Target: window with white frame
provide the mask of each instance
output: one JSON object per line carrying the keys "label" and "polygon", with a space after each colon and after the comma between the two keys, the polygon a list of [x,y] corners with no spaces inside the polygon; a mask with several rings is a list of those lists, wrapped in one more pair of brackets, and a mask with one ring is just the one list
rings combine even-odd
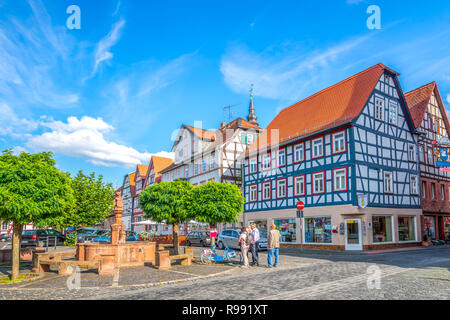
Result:
{"label": "window with white frame", "polygon": [[418,177],[415,175],[411,175],[410,179],[411,193],[412,194],[414,195],[418,194]]}
{"label": "window with white frame", "polygon": [[422,184],[422,196],[425,200],[426,196],[426,182],[423,181]]}
{"label": "window with white frame", "polygon": [[393,193],[393,176],[391,172],[385,172],[384,175],[384,192],[387,193]]}
{"label": "window with white frame", "polygon": [[284,166],[286,163],[286,151],[285,149],[281,149],[279,150],[278,151],[278,167]]}
{"label": "window with white frame", "polygon": [[263,168],[264,170],[272,168],[271,167],[271,154],[269,153],[263,155]]}
{"label": "window with white frame", "polygon": [[4,221],[2,221],[1,228],[2,226],[2,230],[7,230],[8,228],[8,222]]}
{"label": "window with white frame", "polygon": [[429,147],[427,154],[427,163],[429,164],[433,164],[433,150],[430,148]]}
{"label": "window with white frame", "polygon": [[384,107],[384,99],[379,98],[375,98],[375,118],[380,121],[383,121]]}
{"label": "window with white frame", "polygon": [[416,150],[414,145],[410,144],[408,146],[408,160],[414,162],[416,161]]}
{"label": "window with white frame", "polygon": [[312,158],[318,158],[323,156],[323,138],[324,137],[313,140],[312,141]]}
{"label": "window with white frame", "polygon": [[265,200],[270,200],[271,196],[271,183],[270,181],[268,182],[264,182],[262,185],[262,199]]}
{"label": "window with white frame", "polygon": [[445,188],[443,184],[441,184],[441,200],[444,201],[445,199]]}
{"label": "window with white frame", "polygon": [[435,183],[431,183],[431,193],[432,199],[435,199]]}
{"label": "window with white frame", "polygon": [[344,152],[346,149],[345,140],[345,131],[341,131],[343,132],[334,133],[332,136],[333,144],[333,153],[337,153]]}
{"label": "window with white frame", "polygon": [[300,162],[304,161],[304,143],[301,143],[294,146],[294,162]]}
{"label": "window with white frame", "polygon": [[281,180],[277,180],[277,198],[282,198],[286,197],[286,179],[279,179]]}
{"label": "window with white frame", "polygon": [[334,187],[334,191],[346,191],[347,189],[347,169],[345,168],[339,168],[341,169],[337,169],[333,170]]}
{"label": "window with white frame", "polygon": [[186,165],[184,168],[185,174],[185,178],[188,178],[189,176],[189,165]]}
{"label": "window with white frame", "polygon": [[249,172],[252,173],[256,173],[257,171],[257,160],[256,158],[253,158],[249,159]]}
{"label": "window with white frame", "polygon": [[325,181],[324,172],[320,172],[318,173],[314,173],[312,174],[313,190],[313,194],[317,194],[324,193],[325,187]]}
{"label": "window with white frame", "polygon": [[422,164],[424,161],[424,155],[423,146],[419,145],[419,160]]}
{"label": "window with white frame", "polygon": [[251,185],[249,189],[249,201],[252,202],[256,202],[257,200],[257,185]]}
{"label": "window with white frame", "polygon": [[394,102],[390,102],[389,107],[389,123],[392,124],[397,125],[398,108],[396,103]]}
{"label": "window with white frame", "polygon": [[449,196],[448,199],[450,202],[450,185],[448,188],[448,192]]}
{"label": "window with white frame", "polygon": [[205,159],[202,159],[202,170],[201,168],[202,172],[206,172],[206,163]]}
{"label": "window with white frame", "polygon": [[215,157],[216,156],[212,155],[210,157],[210,169],[214,169],[215,167]]}
{"label": "window with white frame", "polygon": [[199,166],[198,163],[195,162],[194,165],[194,175],[197,175],[198,173]]}
{"label": "window with white frame", "polygon": [[305,176],[303,175],[299,176],[296,176],[294,179],[294,195],[296,196],[300,196],[305,195]]}

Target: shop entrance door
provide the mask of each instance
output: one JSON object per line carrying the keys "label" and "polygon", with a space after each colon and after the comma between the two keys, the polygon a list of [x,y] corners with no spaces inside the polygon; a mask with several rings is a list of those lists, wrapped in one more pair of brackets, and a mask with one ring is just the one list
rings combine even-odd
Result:
{"label": "shop entrance door", "polygon": [[348,250],[361,250],[363,249],[362,242],[361,219],[345,219],[345,249]]}

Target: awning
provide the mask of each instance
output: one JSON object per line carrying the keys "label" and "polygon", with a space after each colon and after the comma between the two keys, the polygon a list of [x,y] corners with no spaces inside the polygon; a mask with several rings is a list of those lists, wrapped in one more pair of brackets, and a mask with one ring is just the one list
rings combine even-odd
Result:
{"label": "awning", "polygon": [[145,221],[136,222],[133,224],[138,225],[156,225],[159,223],[149,220],[143,220]]}

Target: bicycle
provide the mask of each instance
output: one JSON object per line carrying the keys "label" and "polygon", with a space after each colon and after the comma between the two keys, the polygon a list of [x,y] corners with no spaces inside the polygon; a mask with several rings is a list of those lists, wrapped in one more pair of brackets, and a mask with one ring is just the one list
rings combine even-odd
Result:
{"label": "bicycle", "polygon": [[236,264],[238,263],[241,264],[242,262],[242,256],[241,252],[238,252],[231,249],[230,250],[226,244],[225,247],[223,255],[219,255],[215,249],[216,245],[212,245],[210,249],[205,249],[201,252],[200,257],[201,262],[204,264],[208,263],[225,262]]}

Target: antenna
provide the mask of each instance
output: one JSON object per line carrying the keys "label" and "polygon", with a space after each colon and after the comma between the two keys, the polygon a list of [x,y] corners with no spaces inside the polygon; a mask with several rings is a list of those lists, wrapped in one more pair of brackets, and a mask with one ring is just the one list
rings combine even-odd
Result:
{"label": "antenna", "polygon": [[225,112],[228,108],[228,122],[230,122],[232,117],[232,115],[231,108],[232,108],[241,104],[241,103],[232,105],[224,106],[223,109]]}

